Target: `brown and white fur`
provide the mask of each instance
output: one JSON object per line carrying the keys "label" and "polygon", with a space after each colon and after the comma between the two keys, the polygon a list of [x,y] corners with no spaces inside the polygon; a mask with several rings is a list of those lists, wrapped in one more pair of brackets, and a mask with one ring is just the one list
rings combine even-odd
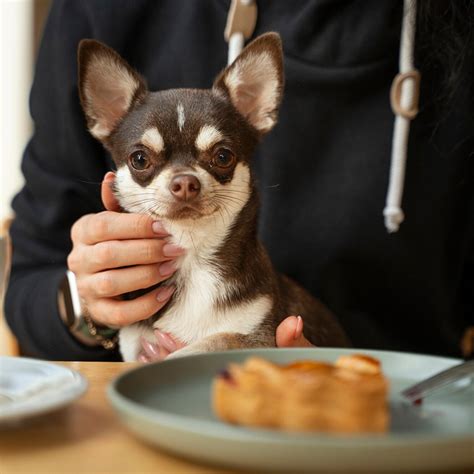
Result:
{"label": "brown and white fur", "polygon": [[177,260],[177,272],[167,281],[177,287],[172,299],[158,314],[146,321],[124,328],[120,332],[120,348],[125,361],[137,360],[141,335],[154,342],[153,327],[168,333],[188,345],[173,356],[235,348],[275,346],[275,329],[285,316],[299,314],[303,316],[306,338],[318,345],[346,345],[347,339],[333,315],[319,302],[293,282],[275,271],[267,254],[257,237],[258,197],[250,165],[251,156],[260,138],[275,125],[283,87],[283,71],[281,41],[276,33],[267,33],[250,43],[235,61],[221,72],[210,90],[181,89],[149,93],[142,78],[113,50],[94,40],[82,40],[79,49],[79,92],[90,131],[110,152],[117,166],[115,187],[116,195],[123,209],[129,212],[149,214],[161,221],[170,235],[168,240],[186,249],[186,254]]}

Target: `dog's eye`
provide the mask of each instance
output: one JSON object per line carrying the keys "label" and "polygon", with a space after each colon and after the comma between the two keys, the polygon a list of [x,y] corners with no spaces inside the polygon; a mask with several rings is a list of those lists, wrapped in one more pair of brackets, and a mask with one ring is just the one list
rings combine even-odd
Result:
{"label": "dog's eye", "polygon": [[225,148],[220,148],[222,149],[217,150],[213,160],[213,164],[218,167],[223,168],[227,168],[231,166],[235,163],[235,155],[229,150]]}
{"label": "dog's eye", "polygon": [[141,151],[136,151],[130,155],[129,160],[130,163],[133,168],[140,171],[147,169],[150,165],[150,161],[147,156],[145,152]]}

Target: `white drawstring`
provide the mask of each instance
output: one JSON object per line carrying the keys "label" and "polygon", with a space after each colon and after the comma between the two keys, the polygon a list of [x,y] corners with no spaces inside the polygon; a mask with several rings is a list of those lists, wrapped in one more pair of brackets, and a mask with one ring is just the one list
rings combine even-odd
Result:
{"label": "white drawstring", "polygon": [[231,64],[241,52],[243,48],[244,44],[244,37],[241,32],[237,32],[232,34],[229,40],[228,55],[228,64]]}
{"label": "white drawstring", "polygon": [[255,0],[232,0],[229,10],[227,20],[224,36],[229,45],[228,50],[228,64],[231,64],[241,52],[243,48],[245,40],[251,37],[255,28],[257,16],[257,8]]}
{"label": "white drawstring", "polygon": [[416,21],[416,0],[404,0],[404,7],[400,51],[399,66],[400,72],[396,77],[392,85],[391,98],[392,109],[396,115],[393,135],[390,174],[386,203],[383,213],[385,217],[385,226],[389,233],[398,231],[400,225],[404,219],[404,214],[401,208],[405,176],[410,122],[416,115],[418,111],[419,81],[419,74],[414,67],[414,45]]}

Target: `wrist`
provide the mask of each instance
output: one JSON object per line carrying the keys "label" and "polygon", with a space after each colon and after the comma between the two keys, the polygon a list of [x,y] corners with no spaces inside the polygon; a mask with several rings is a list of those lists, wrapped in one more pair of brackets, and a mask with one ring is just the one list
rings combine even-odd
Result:
{"label": "wrist", "polygon": [[93,320],[82,307],[76,283],[76,279],[74,273],[68,270],[62,281],[58,290],[58,307],[60,316],[63,322],[75,339],[87,346],[94,347],[102,346],[107,349],[112,349],[116,347],[118,331],[114,329],[96,324]]}

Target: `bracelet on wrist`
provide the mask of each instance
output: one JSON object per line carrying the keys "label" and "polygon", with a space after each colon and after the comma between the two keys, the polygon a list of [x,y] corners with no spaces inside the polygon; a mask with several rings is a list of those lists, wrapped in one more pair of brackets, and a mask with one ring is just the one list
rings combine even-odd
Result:
{"label": "bracelet on wrist", "polygon": [[98,327],[94,322],[90,316],[84,315],[84,320],[86,323],[89,334],[95,338],[100,345],[105,349],[110,350],[114,349],[117,345],[118,341],[118,331],[114,329],[105,327]]}

